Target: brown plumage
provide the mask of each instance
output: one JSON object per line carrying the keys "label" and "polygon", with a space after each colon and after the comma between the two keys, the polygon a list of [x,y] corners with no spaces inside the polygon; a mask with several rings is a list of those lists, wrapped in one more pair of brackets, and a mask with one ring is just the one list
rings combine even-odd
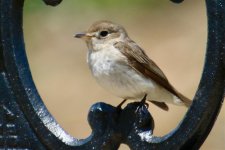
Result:
{"label": "brown plumage", "polygon": [[[147,78],[153,79],[153,80],[167,90],[172,93],[184,102],[185,106],[189,107],[191,105],[192,101],[177,91],[175,89],[169,82],[165,75],[164,74],[161,70],[145,53],[137,44],[128,38],[128,42],[118,42],[113,45],[120,50],[123,49],[123,51],[121,51],[128,59],[130,66],[131,67],[139,73]],[[153,100],[152,99],[152,103],[155,104],[161,108],[165,110],[168,110],[168,107],[165,106],[166,104],[161,105]]]}
{"label": "brown plumage", "polygon": [[93,75],[97,79],[98,83],[108,90],[112,93],[122,98],[127,99],[139,99],[145,95],[149,95],[148,100],[157,106],[164,110],[168,110],[168,105],[164,102],[169,102],[175,104],[183,104],[188,107],[192,103],[189,99],[180,93],[171,85],[166,77],[159,67],[145,54],[144,50],[139,47],[135,42],[130,39],[125,29],[120,25],[113,23],[110,21],[98,21],[89,28],[87,32],[76,34],[75,37],[84,39],[87,44],[88,48],[88,62]]}

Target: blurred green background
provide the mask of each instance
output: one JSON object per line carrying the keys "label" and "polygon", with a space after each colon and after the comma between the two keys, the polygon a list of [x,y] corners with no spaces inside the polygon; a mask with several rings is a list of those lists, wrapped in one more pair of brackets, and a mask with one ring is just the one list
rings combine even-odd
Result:
{"label": "blurred green background", "polygon": [[[193,98],[199,82],[203,66],[206,45],[207,31],[205,4],[203,0],[187,0],[179,5],[166,0],[159,1],[155,0],[84,0],[64,0],[59,6],[55,7],[46,6],[41,0],[26,0],[24,11],[24,23],[25,37],[27,53],[33,77],[40,94],[49,110],[64,129],[72,135],[78,138],[85,138],[90,134],[91,130],[86,119],[88,111],[91,105],[98,101],[104,101],[113,105],[119,104],[122,100],[112,95],[100,87],[93,79],[86,63],[86,57],[87,49],[85,43],[77,39],[73,38],[74,33],[85,30],[94,22],[98,20],[110,20],[124,26],[132,39],[138,43],[145,50],[149,57],[155,61],[165,73],[171,83],[181,92],[191,98]],[[149,109],[154,117],[156,126],[154,134],[160,136],[164,135],[174,129],[184,116],[187,109],[183,107],[174,106],[170,105],[170,112],[165,112],[151,105]],[[206,150],[225,150],[225,109],[223,107],[215,125],[201,149]],[[129,149],[124,144],[119,149]]]}

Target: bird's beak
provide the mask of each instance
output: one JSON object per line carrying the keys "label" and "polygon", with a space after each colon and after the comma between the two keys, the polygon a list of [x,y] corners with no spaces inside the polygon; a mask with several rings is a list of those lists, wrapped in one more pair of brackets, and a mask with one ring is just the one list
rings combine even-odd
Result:
{"label": "bird's beak", "polygon": [[74,36],[75,38],[88,39],[94,36],[95,35],[88,33],[85,32],[81,33],[76,33]]}

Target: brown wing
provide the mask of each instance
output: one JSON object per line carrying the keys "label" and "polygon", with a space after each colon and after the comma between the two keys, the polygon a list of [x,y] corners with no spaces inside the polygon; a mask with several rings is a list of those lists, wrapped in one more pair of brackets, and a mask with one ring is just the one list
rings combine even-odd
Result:
{"label": "brown wing", "polygon": [[191,101],[187,98],[175,90],[172,86],[168,81],[166,77],[159,67],[151,60],[148,57],[142,49],[134,42],[130,40],[129,39],[126,43],[124,42],[118,42],[113,45],[120,50],[122,54],[123,54],[127,57],[131,67],[135,70],[143,75],[147,78],[149,78],[153,80],[160,85],[173,94],[182,100],[186,106],[189,106],[191,103]]}

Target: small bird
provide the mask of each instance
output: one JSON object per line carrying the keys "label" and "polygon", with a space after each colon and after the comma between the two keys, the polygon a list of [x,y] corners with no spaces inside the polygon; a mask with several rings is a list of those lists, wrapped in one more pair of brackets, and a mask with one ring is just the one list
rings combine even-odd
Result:
{"label": "small bird", "polygon": [[75,37],[83,39],[86,43],[88,48],[88,53],[87,58],[88,64],[93,76],[102,87],[117,96],[125,100],[118,106],[121,106],[127,99],[136,100],[141,100],[141,98],[144,103],[146,99],[166,111],[169,109],[167,103],[171,103],[177,105],[181,105],[190,106],[191,102],[188,98],[184,96],[180,93],[171,85],[166,77],[159,67],[147,56],[143,49],[138,46],[134,41],[130,39],[124,27],[118,24],[114,23],[110,21],[98,21],[93,24],[87,31],[75,34]]}

